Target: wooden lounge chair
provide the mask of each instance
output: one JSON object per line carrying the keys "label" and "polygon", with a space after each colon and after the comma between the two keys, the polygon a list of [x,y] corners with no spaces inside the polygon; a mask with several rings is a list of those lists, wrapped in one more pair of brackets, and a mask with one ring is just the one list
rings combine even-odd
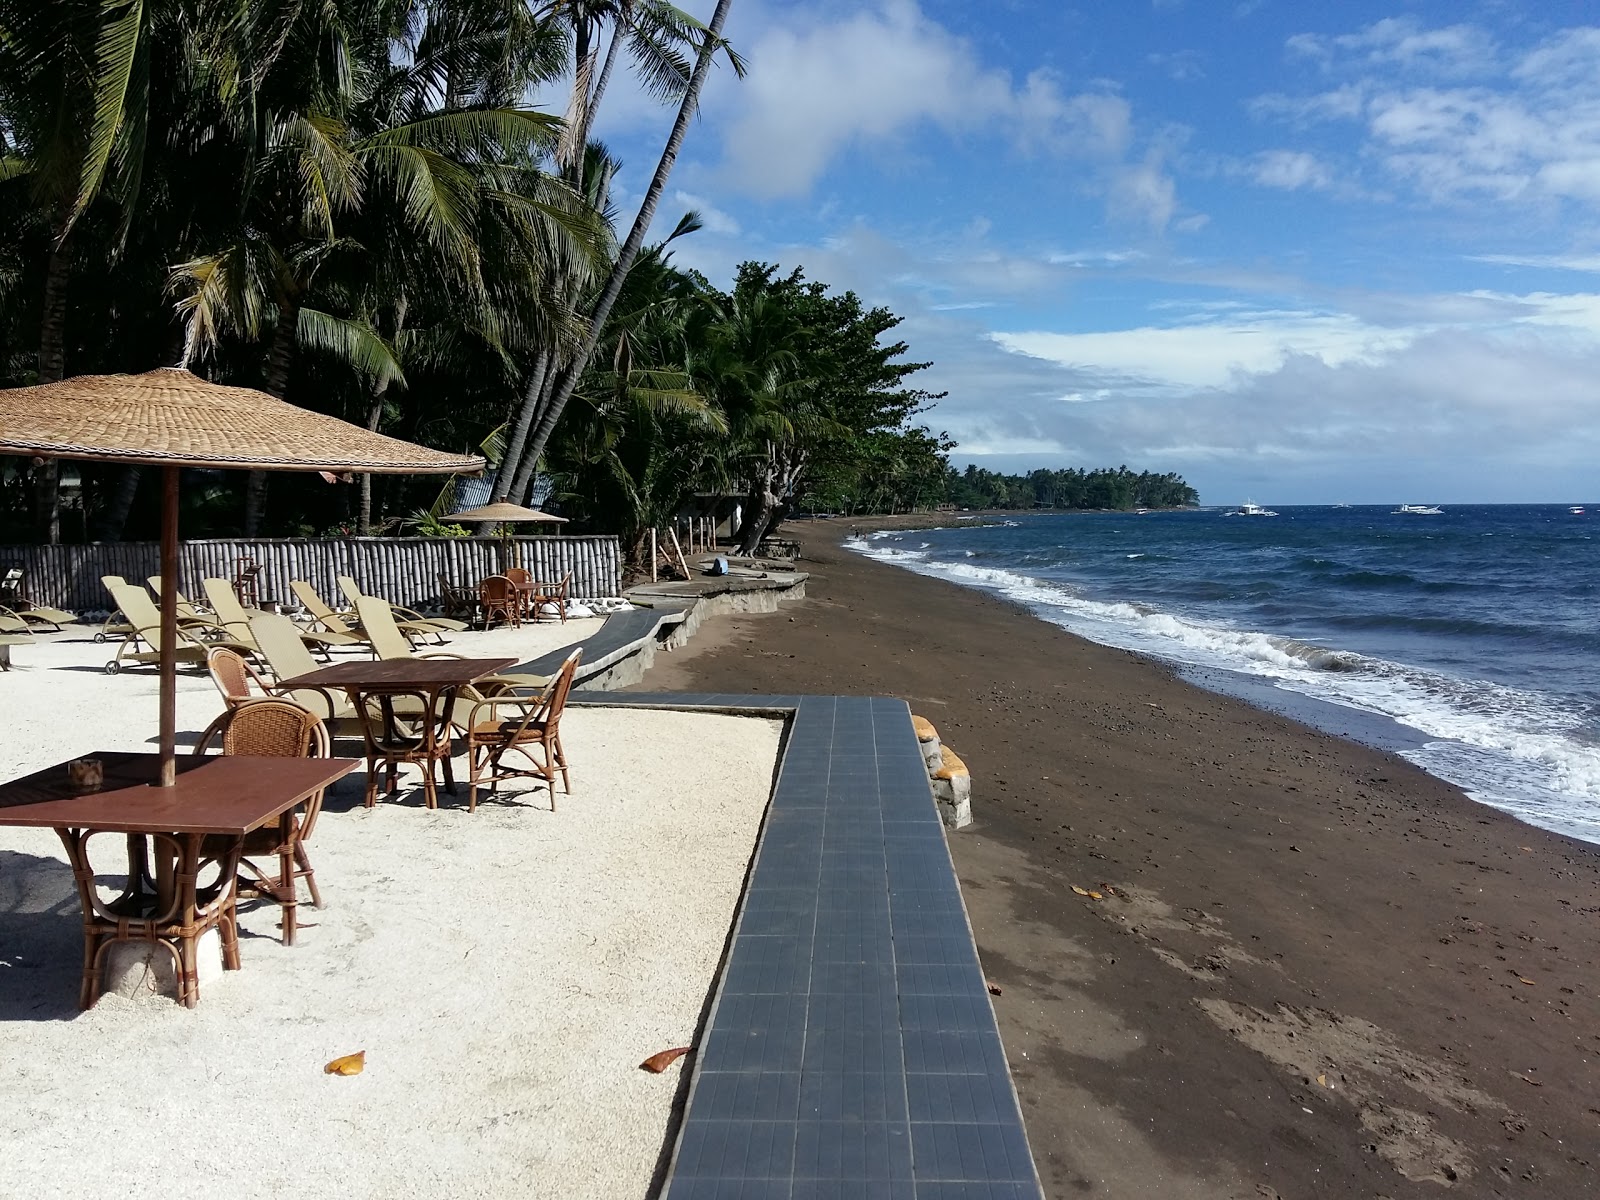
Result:
{"label": "wooden lounge chair", "polygon": [[[160,615],[148,593],[133,584],[109,585],[113,599],[128,620],[131,631],[118,648],[114,659],[106,664],[105,673],[117,674],[125,663],[156,664],[160,662]],[[224,627],[206,621],[186,622],[180,620],[177,629],[176,662],[203,664],[210,650],[216,646],[225,646],[242,654],[251,654],[255,647],[233,641]],[[140,643],[146,646],[146,650],[139,650]]]}
{"label": "wooden lounge chair", "polygon": [[[225,627],[235,639],[246,644],[254,644],[250,623],[251,613],[238,599],[231,584],[219,578],[205,578],[203,585],[217,621]],[[325,659],[329,658],[328,651],[330,647],[360,646],[365,640],[354,635],[301,629],[298,634],[308,648],[322,653]]]}
{"label": "wooden lounge chair", "polygon": [[485,630],[491,628],[497,615],[506,623],[519,628],[522,622],[523,594],[516,588],[514,580],[506,575],[493,575],[482,580],[479,585],[479,606],[482,612]]}
{"label": "wooden lounge chair", "polygon": [[[293,945],[297,928],[297,881],[304,879],[314,907],[321,907],[320,895],[305,844],[311,838],[325,795],[320,790],[292,810],[287,823],[270,823],[246,834],[235,873],[246,872],[248,884],[283,908],[281,933],[283,945]],[[195,753],[204,755],[214,740],[220,743],[220,753],[268,757],[329,757],[330,739],[323,722],[312,712],[288,700],[263,697],[228,708],[201,734]],[[276,868],[270,871],[253,860],[277,858]]]}
{"label": "wooden lounge chair", "polygon": [[[570,796],[568,765],[560,740],[559,724],[582,653],[580,648],[568,655],[549,687],[536,694],[507,693],[483,699],[473,706],[467,724],[467,748],[470,770],[468,812],[475,811],[477,788],[486,783],[495,792],[500,781],[527,776],[544,781],[549,789],[551,809],[555,810],[554,778],[559,771],[564,789]],[[506,765],[503,756],[513,753],[520,755],[527,765],[514,767]]]}
{"label": "wooden lounge chair", "polygon": [[[386,601],[402,629],[436,635],[442,643],[442,632],[462,632],[470,628],[466,622],[442,617],[428,617],[408,608]],[[364,594],[352,576],[337,576],[339,587],[348,600],[359,609],[358,601]]]}

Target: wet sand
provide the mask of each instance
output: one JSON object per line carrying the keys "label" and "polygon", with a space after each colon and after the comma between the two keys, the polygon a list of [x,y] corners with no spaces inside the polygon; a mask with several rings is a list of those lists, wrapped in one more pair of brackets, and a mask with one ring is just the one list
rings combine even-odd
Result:
{"label": "wet sand", "polygon": [[809,599],[775,613],[713,620],[685,649],[658,660],[642,688],[901,695],[935,724],[972,770],[975,824],[949,839],[987,974],[1003,990],[994,1002],[1043,1181],[1051,1197],[1600,1196],[1600,849],[1517,823],[1391,755],[1338,739],[1175,679],[1161,664],[1081,640],[989,596],[858,557],[836,546],[850,524],[819,521],[785,528],[803,541]]}

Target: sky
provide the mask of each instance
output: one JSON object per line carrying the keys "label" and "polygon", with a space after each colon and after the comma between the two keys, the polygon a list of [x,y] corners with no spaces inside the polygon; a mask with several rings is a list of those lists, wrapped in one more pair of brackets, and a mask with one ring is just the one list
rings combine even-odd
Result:
{"label": "sky", "polygon": [[[1181,473],[1209,504],[1600,501],[1600,0],[1350,0],[1313,6],[1300,0],[984,0],[734,0],[725,33],[749,65],[743,82],[724,67],[711,79],[656,222],[658,236],[692,207],[706,228],[677,242],[676,261],[726,285],[741,260],[774,262],[896,312],[911,359],[933,363],[915,382],[945,396],[919,418],[958,442],[951,461],[1001,469],[1116,466]],[[631,216],[673,115],[634,89],[612,86],[596,130],[625,164],[617,199]],[[711,0],[679,0],[707,20]]]}

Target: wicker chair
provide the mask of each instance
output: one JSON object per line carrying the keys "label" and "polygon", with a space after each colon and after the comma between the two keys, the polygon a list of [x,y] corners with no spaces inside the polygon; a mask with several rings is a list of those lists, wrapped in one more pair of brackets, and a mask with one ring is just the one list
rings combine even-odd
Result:
{"label": "wicker chair", "polygon": [[[284,945],[294,944],[297,927],[297,881],[304,879],[314,907],[321,907],[320,895],[305,844],[312,834],[324,799],[320,790],[287,814],[280,824],[263,826],[246,835],[236,870],[248,873],[247,882],[283,908],[282,939]],[[273,698],[253,699],[227,709],[201,735],[195,753],[203,755],[214,741],[220,741],[221,753],[270,757],[329,757],[331,745],[326,727],[314,713],[288,700]],[[279,865],[272,872],[251,860],[276,856]]]}
{"label": "wicker chair", "polygon": [[207,661],[208,672],[228,708],[232,709],[256,699],[271,695],[273,688],[250,664],[244,657],[235,651],[224,647],[218,647],[208,652]]}
{"label": "wicker chair", "polygon": [[[470,770],[468,812],[475,811],[477,787],[485,783],[495,792],[500,781],[521,777],[541,779],[548,785],[552,812],[555,808],[554,777],[559,771],[564,789],[570,796],[568,765],[560,740],[559,725],[582,653],[581,648],[570,653],[547,689],[537,695],[503,694],[487,698],[474,705],[468,727],[467,748]],[[515,768],[506,766],[502,758],[512,751],[522,756],[529,765]]]}
{"label": "wicker chair", "polygon": [[547,604],[555,607],[562,623],[567,622],[567,608],[573,573],[569,570],[560,581],[553,583],[536,583],[530,606],[536,622],[542,614],[543,606]]}
{"label": "wicker chair", "polygon": [[437,577],[440,589],[440,601],[445,617],[452,619],[463,619],[470,625],[475,622],[477,614],[477,597],[467,589],[457,587],[441,572]]}
{"label": "wicker chair", "polygon": [[516,627],[521,626],[521,594],[507,575],[492,575],[481,581],[479,587],[479,604],[482,611],[485,629],[491,628],[497,614],[506,622]]}

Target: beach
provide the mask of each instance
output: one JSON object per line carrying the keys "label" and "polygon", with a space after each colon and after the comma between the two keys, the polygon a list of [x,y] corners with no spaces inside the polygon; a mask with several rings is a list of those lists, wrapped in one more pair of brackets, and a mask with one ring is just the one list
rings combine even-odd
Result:
{"label": "beach", "polygon": [[949,838],[1046,1193],[1140,1197],[1531,1195],[1588,1198],[1600,1188],[1600,849],[1519,823],[1401,760],[1185,683],[1156,661],[1078,639],[991,596],[861,558],[839,547],[850,521],[788,524],[801,541],[808,600],[775,613],[721,618],[652,669],[642,689],[898,695],[931,721],[972,769],[974,824]]}
{"label": "beach", "polygon": [[[638,1069],[650,1054],[692,1044],[718,971],[768,797],[782,730],[776,719],[574,706],[561,722],[573,788],[554,799],[531,779],[505,783],[468,813],[465,784],[426,810],[414,766],[402,770],[400,791],[367,809],[361,771],[330,789],[309,847],[324,906],[300,903],[296,944],[281,945],[276,905],[249,899],[240,904],[240,971],[203,975],[198,1006],[186,1009],[144,972],[110,973],[109,990],[89,1012],[77,1011],[83,940],[79,902],[59,838],[48,827],[0,830],[0,1140],[0,1197],[113,1197],[160,1179],[166,1190],[339,1197],[646,1196],[659,1172],[692,1057],[658,1075]],[[0,677],[0,707],[13,734],[3,761],[8,778],[94,751],[148,750],[155,727],[155,673],[148,668],[108,677],[101,668],[114,649],[75,627],[19,648],[14,669]],[[594,631],[599,620],[455,635],[450,651],[533,656]],[[183,746],[223,708],[206,677],[180,673],[177,722]],[[93,859],[111,892],[127,869],[123,839],[109,834]],[[327,1075],[324,1064],[361,1050],[367,1058],[358,1076]],[[360,755],[360,743],[339,742],[336,753]]]}

